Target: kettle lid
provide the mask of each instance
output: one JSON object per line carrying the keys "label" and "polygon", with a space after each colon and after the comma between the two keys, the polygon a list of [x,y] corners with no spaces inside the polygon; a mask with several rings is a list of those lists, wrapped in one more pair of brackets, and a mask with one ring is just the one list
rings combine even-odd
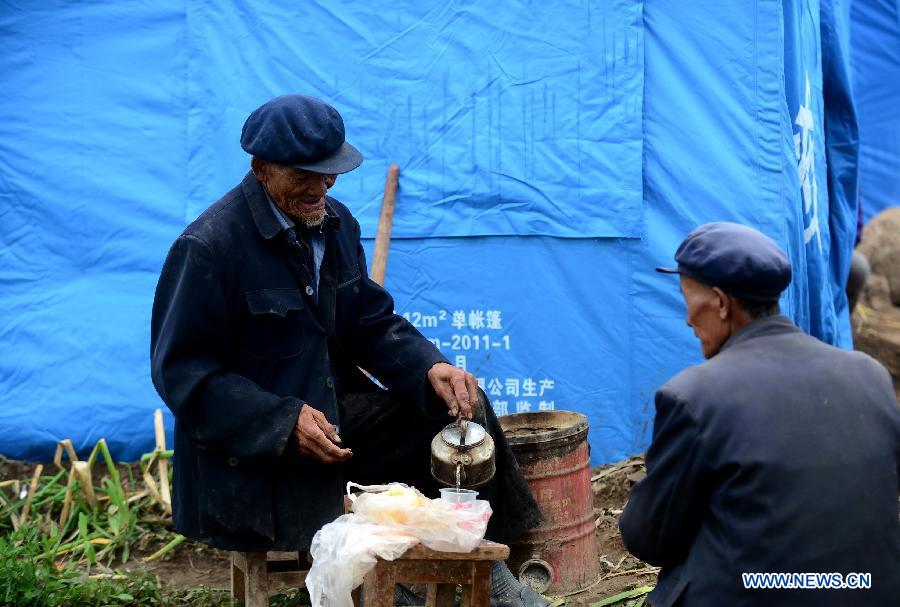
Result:
{"label": "kettle lid", "polygon": [[465,432],[464,443],[463,442],[463,432],[461,427],[456,423],[452,423],[446,426],[441,432],[441,437],[444,442],[452,447],[460,449],[466,449],[480,445],[485,439],[487,433],[482,426],[474,422],[469,421]]}

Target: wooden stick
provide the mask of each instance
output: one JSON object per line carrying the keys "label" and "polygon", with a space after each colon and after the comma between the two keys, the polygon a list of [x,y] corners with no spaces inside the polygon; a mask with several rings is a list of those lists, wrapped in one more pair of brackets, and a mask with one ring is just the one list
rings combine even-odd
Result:
{"label": "wooden stick", "polygon": [[80,461],[74,450],[73,445],[70,439],[65,439],[58,442],[57,448],[54,457],[54,464],[61,470],[63,467],[61,458],[64,450],[68,455],[71,463],[72,462]]}
{"label": "wooden stick", "polygon": [[145,467],[142,463],[142,473],[145,483],[153,496],[158,502],[163,503],[162,497],[157,487],[157,485],[152,475],[151,468],[153,464],[157,459],[160,452],[158,451],[154,451],[149,461],[148,460]]}
{"label": "wooden stick", "polygon": [[68,455],[70,462],[68,481],[59,520],[59,527],[63,528],[66,524],[71,513],[73,502],[73,489],[76,478],[76,473],[74,467],[75,462],[80,461],[75,451],[72,443],[70,439],[64,439],[58,442],[57,448],[54,457],[54,464],[61,470],[65,469],[62,463],[62,456],[64,452]]}
{"label": "wooden stick", "polygon": [[[19,528],[19,520],[16,514],[12,511],[10,511],[9,515],[13,526],[14,531]],[[1,493],[0,495],[0,506],[5,507],[10,507],[10,505]]]}
{"label": "wooden stick", "polygon": [[384,281],[388,253],[397,193],[399,182],[399,165],[391,164],[388,171],[374,249],[370,278],[379,285],[383,285]]}
{"label": "wooden stick", "polygon": [[[146,496],[150,494],[149,490],[140,490],[133,494],[126,499],[127,503],[132,503],[141,499]],[[108,500],[108,495],[107,498]]]}
{"label": "wooden stick", "polygon": [[75,472],[73,468],[70,468],[68,482],[60,515],[59,524],[60,529],[64,528],[71,513],[71,508],[73,500],[73,488],[76,478]]}
{"label": "wooden stick", "polygon": [[88,462],[80,461],[72,462],[72,470],[75,474],[77,479],[80,483],[81,489],[88,503],[93,508],[97,508],[98,502],[93,488],[92,471]]}
{"label": "wooden stick", "polygon": [[[159,483],[161,499],[165,512],[172,514],[171,497],[169,482],[168,463],[167,458],[158,458]],[[155,410],[154,422],[156,438],[156,448],[158,452],[166,451],[166,446],[162,412],[160,408]]]}
{"label": "wooden stick", "polygon": [[604,580],[615,577],[623,576],[628,575],[645,575],[658,574],[661,568],[657,567],[645,567],[647,568],[629,570],[621,571],[608,574],[602,578]]}
{"label": "wooden stick", "polygon": [[614,465],[599,472],[591,477],[591,482],[594,482],[628,468],[635,467],[639,468],[643,462],[633,461],[630,459],[628,460]]}
{"label": "wooden stick", "polygon": [[20,517],[20,524],[24,524],[28,518],[30,511],[34,495],[36,492],[40,476],[43,470],[43,464],[38,464],[34,471],[25,502]]}

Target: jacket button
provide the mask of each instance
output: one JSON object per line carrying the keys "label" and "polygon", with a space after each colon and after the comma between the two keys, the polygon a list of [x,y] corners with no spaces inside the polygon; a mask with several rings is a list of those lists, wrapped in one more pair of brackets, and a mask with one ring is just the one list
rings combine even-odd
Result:
{"label": "jacket button", "polygon": [[355,293],[359,293],[359,287],[355,285],[354,284],[353,291]]}
{"label": "jacket button", "polygon": [[310,296],[312,296],[314,292],[312,287],[308,285],[307,285],[305,289],[306,294]]}
{"label": "jacket button", "polygon": [[330,389],[333,389],[334,385],[333,379],[331,377],[327,377],[325,381],[326,386]]}
{"label": "jacket button", "polygon": [[228,464],[231,466],[237,466],[239,461],[238,458],[232,456],[228,458]]}

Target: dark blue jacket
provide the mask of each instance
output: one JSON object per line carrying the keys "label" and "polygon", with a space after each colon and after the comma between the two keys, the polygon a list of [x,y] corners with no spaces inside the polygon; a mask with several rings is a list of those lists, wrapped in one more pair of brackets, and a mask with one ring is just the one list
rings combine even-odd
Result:
{"label": "dark blue jacket", "polygon": [[160,277],[153,306],[151,337],[151,363],[154,386],[175,416],[174,522],[181,533],[220,548],[243,550],[297,549],[307,547],[315,530],[342,513],[342,479],[340,466],[326,465],[299,456],[289,440],[303,402],[322,411],[331,422],[339,425],[337,399],[354,388],[359,366],[371,371],[387,388],[409,396],[411,405],[423,405],[428,391],[427,370],[445,357],[403,318],[394,314],[394,302],[387,292],[368,278],[358,223],[343,204],[328,197],[324,256],[316,302],[308,269],[275,218],[262,189],[252,173],[190,225],[171,247]]}
{"label": "dark blue jacket", "polygon": [[[892,606],[900,605],[900,523],[898,519],[898,469],[900,465],[900,412],[887,370],[865,354],[837,349],[804,334],[782,315],[755,321],[731,337],[715,357],[676,376],[657,392],[654,436],[646,457],[647,477],[634,487],[619,524],[625,544],[632,553],[651,564],[662,566],[659,582],[650,599],[653,606]],[[741,573],[872,573],[870,590],[744,590]]]}

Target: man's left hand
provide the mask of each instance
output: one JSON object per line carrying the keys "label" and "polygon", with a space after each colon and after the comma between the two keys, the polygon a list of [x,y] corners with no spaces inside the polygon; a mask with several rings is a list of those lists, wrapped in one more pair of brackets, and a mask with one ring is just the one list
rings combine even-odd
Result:
{"label": "man's left hand", "polygon": [[436,393],[445,401],[450,415],[455,417],[460,416],[471,420],[478,404],[478,388],[476,379],[472,374],[457,368],[447,363],[441,362],[433,365],[427,374],[429,380]]}

